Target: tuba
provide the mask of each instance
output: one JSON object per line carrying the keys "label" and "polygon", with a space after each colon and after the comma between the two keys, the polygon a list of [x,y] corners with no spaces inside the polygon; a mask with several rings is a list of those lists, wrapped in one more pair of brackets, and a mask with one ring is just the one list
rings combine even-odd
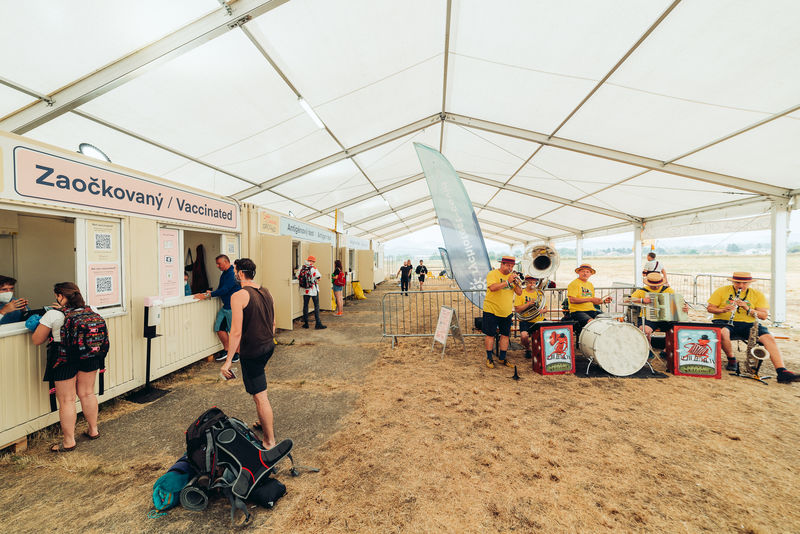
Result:
{"label": "tuba", "polygon": [[532,306],[517,315],[520,320],[531,321],[540,316],[546,302],[544,294],[544,290],[547,286],[550,278],[554,275],[559,266],[560,260],[558,252],[552,247],[545,245],[538,245],[528,248],[524,253],[521,262],[521,267],[524,274],[532,276],[539,280],[534,287],[540,292],[540,295]]}

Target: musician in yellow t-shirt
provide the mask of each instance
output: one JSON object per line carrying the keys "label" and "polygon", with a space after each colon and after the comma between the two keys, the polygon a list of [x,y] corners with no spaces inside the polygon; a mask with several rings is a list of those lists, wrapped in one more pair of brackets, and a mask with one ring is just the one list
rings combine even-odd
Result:
{"label": "musician in yellow t-shirt", "polygon": [[[530,275],[526,275],[524,279],[525,283],[525,287],[521,294],[516,296],[514,300],[514,310],[517,314],[521,314],[540,304],[543,293],[534,287],[538,280],[534,277]],[[520,317],[519,326],[521,341],[525,349],[525,358],[528,359],[532,358],[530,338],[530,332],[533,324],[544,319],[543,313],[548,310],[544,307],[540,312],[534,316],[529,320],[522,320]]]}
{"label": "musician in yellow t-shirt", "polygon": [[[728,279],[733,284],[721,287],[714,291],[708,301],[707,310],[714,315],[712,322],[721,327],[721,347],[728,359],[726,369],[734,372],[737,368],[737,363],[732,354],[731,338],[747,340],[756,317],[762,321],[767,319],[769,309],[767,299],[760,291],[749,287],[753,280],[749,272],[736,272]],[[778,382],[787,383],[800,380],[800,376],[785,369],[780,351],[774,338],[763,325],[759,323],[757,335],[759,341],[767,351],[776,370]]]}
{"label": "musician in yellow t-shirt", "polygon": [[494,369],[493,359],[494,339],[499,330],[500,337],[498,349],[500,364],[513,367],[506,359],[511,327],[514,295],[523,293],[517,275],[513,270],[515,263],[515,257],[503,256],[499,268],[491,271],[487,275],[487,290],[483,305],[482,331],[485,335],[485,347],[487,355],[486,366]]}
{"label": "musician in yellow t-shirt", "polygon": [[613,297],[607,296],[602,299],[594,296],[594,286],[588,279],[597,272],[588,264],[583,264],[574,270],[579,276],[569,284],[567,288],[567,295],[569,302],[570,319],[577,321],[576,335],[583,327],[601,313],[593,307],[602,303],[610,303]]}
{"label": "musician in yellow t-shirt", "polygon": [[[649,272],[645,278],[645,288],[635,290],[631,295],[630,302],[646,305],[651,304],[652,300],[648,296],[648,294],[659,293],[674,294],[674,290],[670,287],[665,286],[665,280],[662,274],[658,272]],[[666,333],[672,326],[672,321],[650,321],[646,319],[645,310],[642,309],[640,315],[642,320],[640,328],[647,336],[649,340],[653,331],[658,330]],[[684,304],[683,311],[688,313],[688,304]]]}

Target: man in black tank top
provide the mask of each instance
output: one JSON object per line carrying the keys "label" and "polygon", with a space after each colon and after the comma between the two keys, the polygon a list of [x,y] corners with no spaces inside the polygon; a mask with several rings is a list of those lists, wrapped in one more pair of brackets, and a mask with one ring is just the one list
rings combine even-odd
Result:
{"label": "man in black tank top", "polygon": [[268,449],[276,445],[273,427],[273,412],[267,394],[265,367],[274,351],[275,319],[273,301],[270,292],[253,281],[256,267],[253,261],[247,258],[241,258],[234,263],[235,275],[242,288],[231,296],[232,321],[228,354],[220,372],[227,380],[234,377],[230,370],[235,349],[230,347],[239,347],[243,383],[247,392],[252,395],[256,406],[259,421],[256,426],[263,431],[262,445]]}

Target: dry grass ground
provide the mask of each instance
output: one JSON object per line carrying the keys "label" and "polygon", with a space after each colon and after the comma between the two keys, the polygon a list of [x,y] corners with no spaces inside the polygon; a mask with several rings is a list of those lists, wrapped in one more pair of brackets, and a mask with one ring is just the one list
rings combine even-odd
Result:
{"label": "dry grass ground", "polygon": [[[287,374],[297,365],[308,366],[302,381],[275,373],[274,392],[290,398],[335,382],[357,396],[330,433],[316,445],[303,451],[302,463],[322,467],[321,473],[281,478],[289,492],[273,511],[258,511],[251,530],[261,532],[735,532],[800,532],[798,444],[800,440],[800,385],[761,384],[723,374],[722,380],[676,377],[658,380],[535,375],[518,350],[509,356],[519,367],[521,381],[511,381],[512,369],[483,367],[481,339],[467,338],[466,352],[452,342],[442,359],[427,339],[401,341],[396,350],[384,343],[374,361],[350,376],[330,366],[316,365],[306,352],[331,350],[348,339],[364,342],[367,329],[379,319],[380,289],[352,313],[348,306],[340,324],[329,320],[329,331],[312,333],[283,366]],[[0,458],[0,532],[42,532],[57,524],[61,532],[211,532],[227,529],[227,505],[217,504],[202,515],[175,509],[165,518],[146,520],[151,485],[174,458],[174,454],[137,455],[111,466],[78,451],[57,459],[43,453],[44,440],[30,454]],[[800,370],[799,331],[785,330],[790,339],[779,341],[790,369]],[[127,417],[153,418],[159,402]],[[191,370],[177,387],[190,387],[198,378]],[[111,409],[101,414],[101,423],[115,417]]]}

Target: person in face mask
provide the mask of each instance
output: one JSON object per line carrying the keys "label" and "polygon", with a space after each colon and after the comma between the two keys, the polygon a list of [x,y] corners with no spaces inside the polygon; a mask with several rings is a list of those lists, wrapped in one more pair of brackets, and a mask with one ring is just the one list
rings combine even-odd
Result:
{"label": "person in face mask", "polygon": [[17,299],[13,299],[13,293],[16,282],[16,279],[6,276],[0,275],[0,325],[23,321],[23,313],[27,308],[28,300],[23,298]]}

